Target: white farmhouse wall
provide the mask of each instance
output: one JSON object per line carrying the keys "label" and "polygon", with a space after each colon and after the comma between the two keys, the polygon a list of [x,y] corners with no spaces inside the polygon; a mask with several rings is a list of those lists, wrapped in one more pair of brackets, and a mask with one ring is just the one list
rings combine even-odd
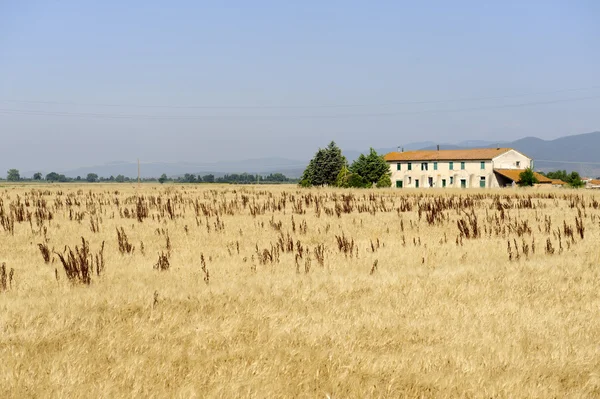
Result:
{"label": "white farmhouse wall", "polygon": [[510,150],[498,156],[493,159],[493,168],[498,169],[524,169],[532,167],[532,163],[531,159],[520,153],[514,150]]}
{"label": "white farmhouse wall", "polygon": [[[441,188],[445,179],[445,187],[461,187],[461,180],[465,180],[466,187],[480,187],[481,178],[485,177],[485,187],[493,187],[498,185],[493,172],[492,162],[488,160],[464,161],[466,167],[461,170],[461,160],[453,161],[453,170],[449,169],[450,161],[437,161],[437,170],[434,170],[434,161],[427,161],[427,170],[421,170],[421,166],[422,162],[411,162],[412,166],[412,170],[408,170],[409,161],[401,161],[401,170],[397,170],[397,161],[390,162],[390,167],[392,187],[397,187],[397,181],[402,181],[403,188],[415,188],[418,180],[419,184],[419,188],[429,188],[430,177],[433,183],[432,187]],[[484,169],[481,168],[481,161],[484,161]],[[449,183],[452,177],[453,182]]]}

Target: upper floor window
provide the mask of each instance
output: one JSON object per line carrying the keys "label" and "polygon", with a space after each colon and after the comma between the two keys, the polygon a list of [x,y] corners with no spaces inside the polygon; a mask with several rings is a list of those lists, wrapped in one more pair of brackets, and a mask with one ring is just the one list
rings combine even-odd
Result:
{"label": "upper floor window", "polygon": [[412,164],[410,161],[408,164],[408,168],[407,168],[409,171],[412,170]]}
{"label": "upper floor window", "polygon": [[428,163],[424,162],[422,163],[421,164],[421,170],[423,171],[427,171],[428,169]]}
{"label": "upper floor window", "polygon": [[486,162],[482,161],[480,163],[480,169],[484,170],[485,168],[485,163]]}
{"label": "upper floor window", "polygon": [[465,168],[465,162],[461,162],[461,170],[464,170]]}
{"label": "upper floor window", "polygon": [[516,167],[520,167],[521,163],[520,161],[516,161]]}
{"label": "upper floor window", "polygon": [[400,171],[401,169],[401,163],[397,163],[397,170]]}
{"label": "upper floor window", "polygon": [[453,163],[451,160],[449,163],[449,170],[453,170]]}
{"label": "upper floor window", "polygon": [[438,170],[438,162],[434,162],[433,164],[433,168],[434,170]]}

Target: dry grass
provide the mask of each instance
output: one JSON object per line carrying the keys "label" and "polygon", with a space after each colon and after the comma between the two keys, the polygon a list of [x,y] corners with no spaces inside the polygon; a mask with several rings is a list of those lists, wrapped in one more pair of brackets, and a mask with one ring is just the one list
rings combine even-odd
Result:
{"label": "dry grass", "polygon": [[[411,191],[387,190],[369,191],[303,190],[292,187],[176,186],[144,185],[139,193],[132,185],[42,185],[38,186],[5,186],[0,193],[0,264],[5,264],[0,292],[0,397],[446,397],[592,397],[600,395],[600,207],[593,193],[582,191]],[[59,255],[75,264],[74,278],[68,279]]]}

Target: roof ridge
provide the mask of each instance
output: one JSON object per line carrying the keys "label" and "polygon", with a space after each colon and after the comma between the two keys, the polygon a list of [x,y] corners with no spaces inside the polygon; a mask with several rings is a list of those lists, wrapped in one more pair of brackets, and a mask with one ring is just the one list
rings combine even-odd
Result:
{"label": "roof ridge", "polygon": [[423,160],[423,161],[430,160],[486,160],[491,159],[510,151],[517,151],[513,148],[509,147],[494,147],[490,148],[480,148],[452,149],[438,150],[434,149],[430,150],[415,150],[399,152],[390,152],[383,157],[388,161],[407,161],[412,160],[416,161]]}

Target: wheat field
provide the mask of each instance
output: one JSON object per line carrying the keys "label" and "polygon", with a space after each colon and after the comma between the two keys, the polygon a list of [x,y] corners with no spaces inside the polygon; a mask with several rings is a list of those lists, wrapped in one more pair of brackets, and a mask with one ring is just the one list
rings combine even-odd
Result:
{"label": "wheat field", "polygon": [[600,397],[600,194],[582,190],[449,190],[445,191],[300,189],[294,186],[50,184],[46,185],[4,185],[0,191],[0,397],[272,397],[276,398],[423,397]]}

